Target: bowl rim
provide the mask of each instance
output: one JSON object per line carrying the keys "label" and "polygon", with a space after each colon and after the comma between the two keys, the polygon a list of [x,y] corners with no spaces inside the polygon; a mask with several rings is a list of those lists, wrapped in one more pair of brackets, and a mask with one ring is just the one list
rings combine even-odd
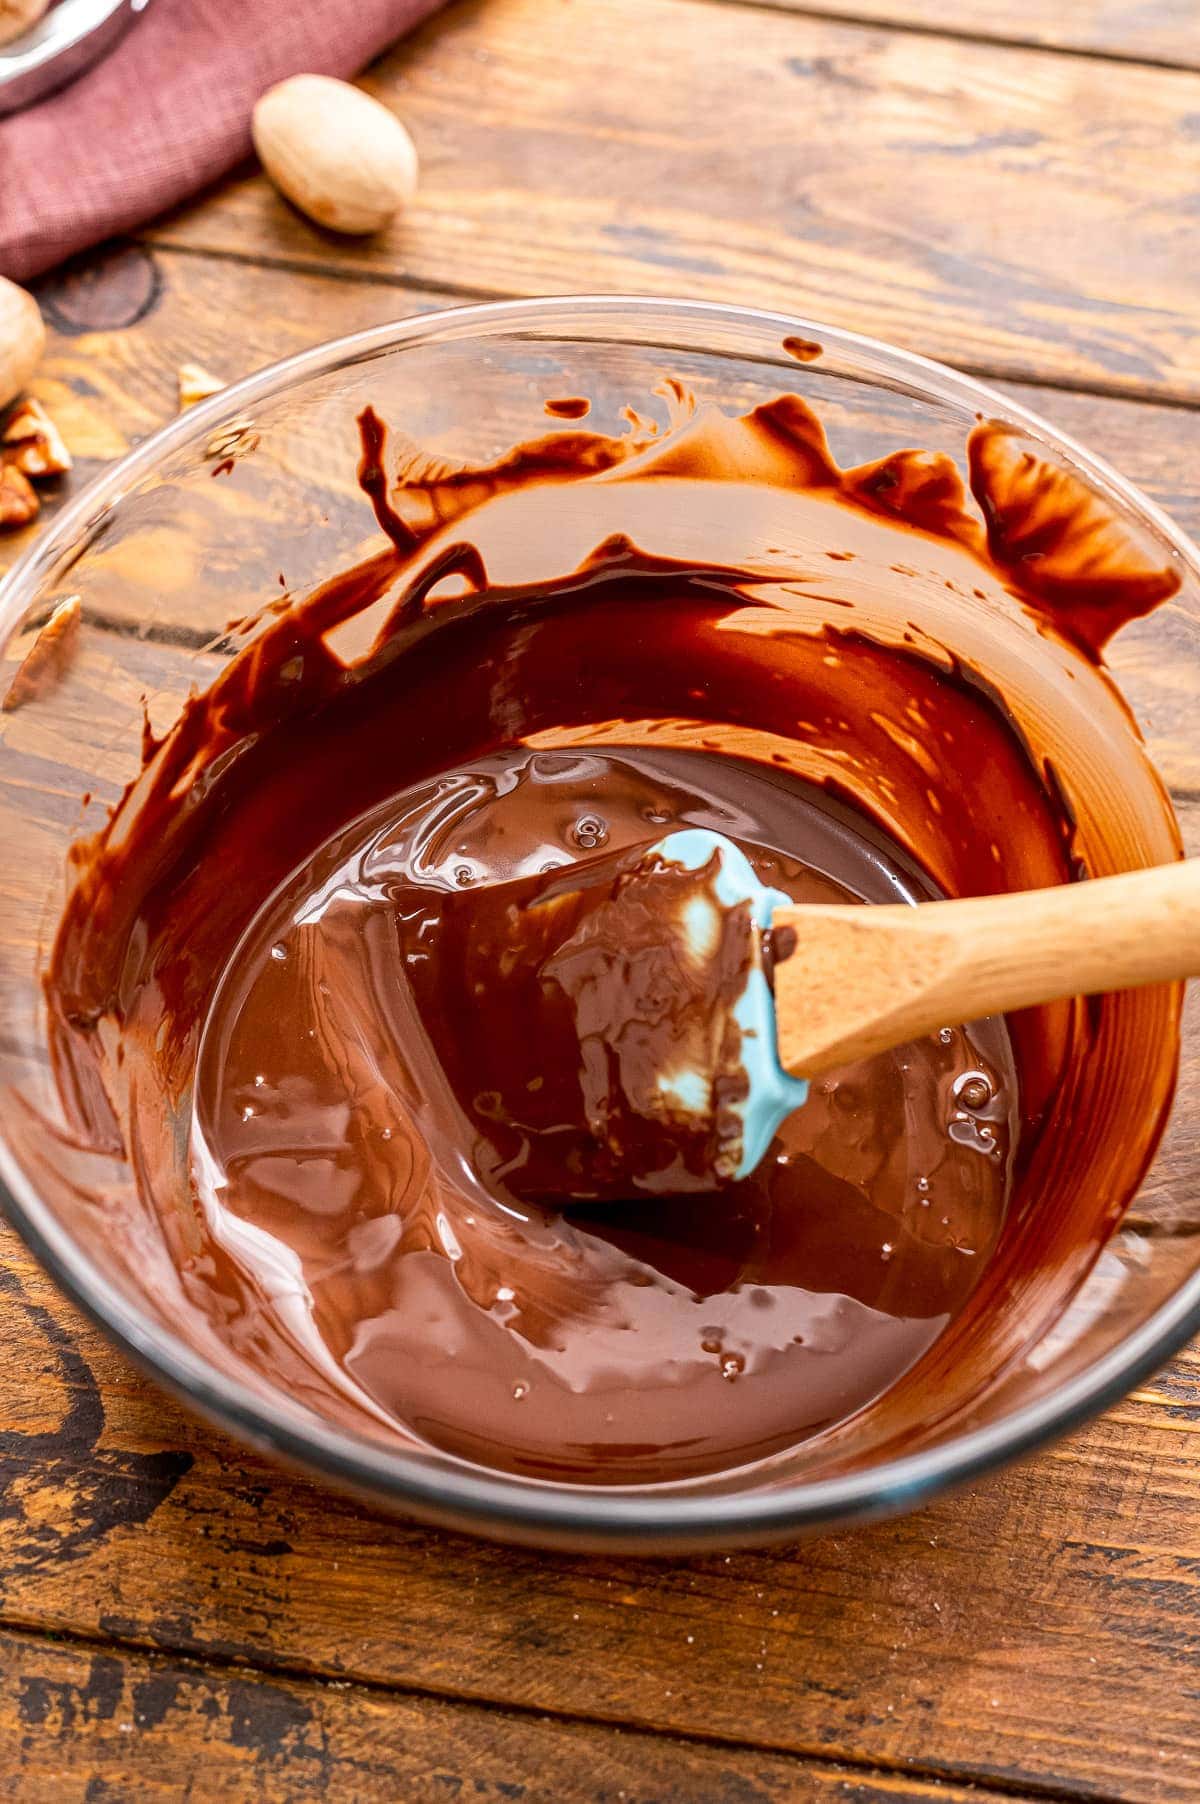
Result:
{"label": "bowl rim", "polygon": [[[63,1291],[144,1369],[193,1408],[240,1439],[389,1507],[442,1525],[572,1551],[691,1552],[780,1539],[910,1508],[1060,1436],[1117,1400],[1200,1330],[1200,1269],[1101,1358],[1050,1394],[932,1448],[895,1457],[847,1475],[731,1494],[689,1495],[668,1487],[583,1487],[490,1472],[450,1455],[381,1445],[322,1421],[284,1397],[268,1398],[212,1366],[181,1339],[151,1323],[93,1266],[17,1164],[0,1122],[0,1209]],[[1200,585],[1200,554],[1165,512],[1104,462],[1004,393],[925,357],[819,321],[767,310],[651,296],[592,294],[465,305],[412,315],[318,344],[242,378],[169,422],[91,481],[21,556],[0,583],[0,640],[7,640],[37,584],[51,575],[63,550],[101,522],[129,487],[235,411],[279,393],[301,379],[428,339],[478,338],[616,313],[635,320],[665,314],[694,323],[735,322],[782,337],[799,334],[907,381],[909,388],[1026,426],[1157,532]]]}

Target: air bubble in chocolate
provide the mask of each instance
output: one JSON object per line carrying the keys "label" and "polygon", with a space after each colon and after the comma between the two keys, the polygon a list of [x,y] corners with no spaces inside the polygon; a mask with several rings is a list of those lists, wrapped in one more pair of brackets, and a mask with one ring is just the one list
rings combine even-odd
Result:
{"label": "air bubble in chocolate", "polygon": [[601,817],[594,814],[587,814],[580,817],[571,829],[570,837],[577,846],[585,850],[597,849],[607,842],[609,835],[608,823]]}
{"label": "air bubble in chocolate", "polygon": [[973,1070],[961,1074],[956,1080],[953,1087],[954,1098],[964,1109],[977,1110],[984,1108],[993,1099],[993,1087],[988,1077],[981,1071]]}

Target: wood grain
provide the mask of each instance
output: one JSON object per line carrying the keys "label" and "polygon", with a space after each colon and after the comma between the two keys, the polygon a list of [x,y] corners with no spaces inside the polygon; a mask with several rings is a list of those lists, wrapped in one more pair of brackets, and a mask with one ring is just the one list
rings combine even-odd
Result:
{"label": "wood grain", "polygon": [[462,0],[376,66],[367,85],[401,113],[418,142],[424,174],[418,198],[391,230],[358,245],[309,226],[256,174],[236,179],[151,232],[156,240],[403,279],[474,295],[636,289],[787,309],[864,331],[972,369],[1147,394],[1200,398],[1200,328],[1193,275],[1200,251],[1200,75],[848,25],[788,13],[682,0]]}
{"label": "wood grain", "polygon": [[1009,0],[1002,6],[994,0],[942,0],[932,23],[929,10],[916,0],[756,0],[756,3],[805,14],[863,21],[903,28],[955,33],[1001,43],[1035,45],[1188,68],[1200,68],[1200,43],[1193,0],[1059,0],[1052,6],[1044,0]]}
{"label": "wood grain", "polygon": [[168,1652],[423,1691],[907,1771],[1143,1802],[1193,1799],[1200,1784],[1200,1699],[1196,1698],[1198,1530],[1196,1452],[1200,1420],[1200,1358],[1186,1354],[1149,1387],[1050,1454],[903,1520],[798,1548],[667,1563],[570,1559],[489,1547],[389,1520],[271,1467],[182,1416],[73,1314],[10,1235],[0,1246],[0,1419],[11,1425],[0,1436],[0,1623]]}
{"label": "wood grain", "polygon": [[774,964],[775,1015],[780,1063],[797,1077],[813,1076],[937,1032],[940,1023],[972,1021],[1073,995],[1090,995],[1183,977],[1200,977],[1200,859],[1099,879],[1085,884],[937,902],[924,906],[855,907],[802,903],[773,909],[772,934],[791,933],[795,949]]}
{"label": "wood grain", "polygon": [[219,1668],[0,1632],[0,1743],[15,1750],[0,1781],[0,1798],[54,1798],[57,1804],[156,1804],[160,1800],[196,1799],[198,1804],[300,1804],[304,1801],[404,1799],[409,1804],[467,1798],[496,1804],[780,1804],[797,1800],[838,1800],[840,1804],[966,1804],[982,1795],[972,1788],[746,1750],[711,1747],[670,1738],[371,1690],[344,1682],[296,1682],[245,1668]]}

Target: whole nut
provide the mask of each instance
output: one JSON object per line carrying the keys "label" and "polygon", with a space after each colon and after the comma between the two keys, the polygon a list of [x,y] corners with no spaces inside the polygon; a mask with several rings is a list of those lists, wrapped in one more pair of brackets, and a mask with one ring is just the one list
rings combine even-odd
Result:
{"label": "whole nut", "polygon": [[379,230],[417,190],[418,154],[406,129],[386,107],[354,86],[322,75],[304,74],[286,79],[267,91],[255,105],[252,121],[253,142],[265,170],[282,193],[314,221],[345,234],[366,234]]}
{"label": "whole nut", "polygon": [[29,293],[0,276],[0,408],[5,407],[24,389],[41,359],[44,350],[46,333],[37,303]]}

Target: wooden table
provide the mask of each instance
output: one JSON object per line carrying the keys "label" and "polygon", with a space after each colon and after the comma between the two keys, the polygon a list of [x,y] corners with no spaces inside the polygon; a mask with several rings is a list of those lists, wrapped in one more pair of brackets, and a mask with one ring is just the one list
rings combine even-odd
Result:
{"label": "wooden table", "polygon": [[[1194,1350],[1092,1426],[1030,1463],[905,1520],[793,1549],[663,1564],[538,1557],[400,1525],[276,1470],[186,1417],[80,1320],[6,1230],[0,1250],[0,1796],[42,1800],[242,1799],[687,1800],[1053,1798],[1168,1800],[1200,1795],[1200,1360]],[[423,191],[401,225],[364,245],[315,232],[250,171],[142,235],[42,284],[52,349],[37,386],[77,453],[79,481],[173,414],[177,365],[196,360],[230,377],[319,339],[445,301],[575,289],[634,289],[775,305],[868,331],[988,376],[1106,454],[1196,533],[1200,526],[1200,28],[1195,0],[940,0],[853,0],[459,0],[367,78],[405,116],[423,153]]]}

